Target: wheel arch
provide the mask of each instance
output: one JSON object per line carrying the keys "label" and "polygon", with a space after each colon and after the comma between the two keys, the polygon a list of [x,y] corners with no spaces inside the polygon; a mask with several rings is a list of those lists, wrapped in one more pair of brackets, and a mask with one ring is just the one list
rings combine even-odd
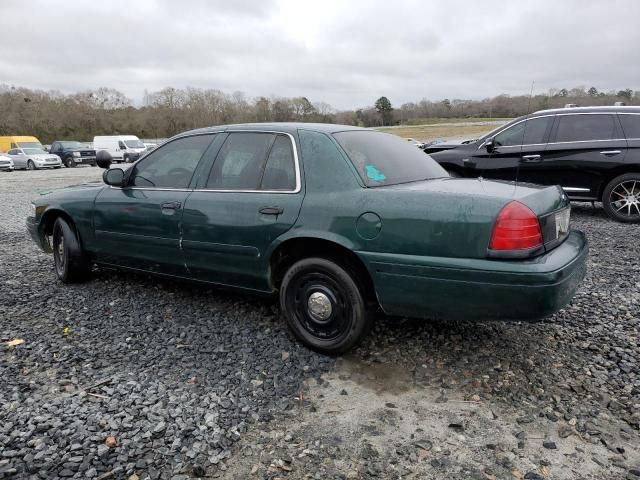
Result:
{"label": "wheel arch", "polygon": [[598,201],[602,201],[602,197],[605,189],[610,182],[617,177],[624,174],[633,173],[640,174],[640,164],[631,164],[617,167],[607,172],[598,188],[597,197]]}
{"label": "wheel arch", "polygon": [[269,256],[269,281],[272,288],[278,290],[286,272],[295,262],[304,258],[317,257],[328,258],[344,268],[364,286],[364,294],[366,301],[378,303],[375,289],[372,277],[362,259],[353,251],[351,242],[338,236],[330,238],[325,236],[304,235],[289,238],[280,242],[274,247]]}
{"label": "wheel arch", "polygon": [[59,208],[55,207],[46,210],[43,214],[39,228],[39,234],[42,240],[42,245],[46,247],[45,251],[51,253],[52,249],[49,239],[53,232],[53,226],[57,218],[63,218],[68,224],[76,236],[76,237],[82,246],[82,241],[72,217],[66,212]]}

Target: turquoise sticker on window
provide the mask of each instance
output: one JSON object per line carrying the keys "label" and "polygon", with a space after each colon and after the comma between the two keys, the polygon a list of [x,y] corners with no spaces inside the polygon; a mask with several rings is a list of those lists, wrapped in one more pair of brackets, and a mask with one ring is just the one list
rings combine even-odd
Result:
{"label": "turquoise sticker on window", "polygon": [[366,168],[367,177],[372,180],[380,182],[386,179],[386,176],[378,171],[375,167],[371,165],[368,165],[364,168]]}

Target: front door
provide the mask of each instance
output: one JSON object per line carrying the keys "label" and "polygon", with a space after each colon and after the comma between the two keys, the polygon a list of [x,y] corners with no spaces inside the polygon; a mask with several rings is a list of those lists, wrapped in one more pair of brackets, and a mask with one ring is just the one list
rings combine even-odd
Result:
{"label": "front door", "polygon": [[295,140],[290,134],[268,132],[230,132],[223,143],[209,173],[187,199],[184,211],[182,247],[190,273],[194,278],[215,283],[262,290],[268,289],[268,263],[265,255],[273,241],[292,227],[297,219],[302,203],[303,196]]}
{"label": "front door", "polygon": [[133,169],[127,177],[127,185],[123,188],[110,187],[103,189],[96,199],[94,211],[94,226],[98,261],[118,265],[160,273],[181,276],[188,276],[180,246],[180,228],[184,205],[192,186],[192,181],[197,165],[212,141],[213,135],[196,135],[177,139],[167,143],[131,167]]}
{"label": "front door", "polygon": [[540,179],[545,176],[540,172],[547,145],[547,139],[553,124],[553,116],[542,116],[528,119],[518,123],[499,133],[493,139],[493,151],[489,153],[485,148],[479,148],[476,160],[477,175],[487,178],[523,182],[540,183]]}

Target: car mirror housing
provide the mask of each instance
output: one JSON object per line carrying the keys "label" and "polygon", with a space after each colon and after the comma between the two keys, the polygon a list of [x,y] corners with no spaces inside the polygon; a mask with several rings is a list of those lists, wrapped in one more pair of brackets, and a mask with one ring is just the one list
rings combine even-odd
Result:
{"label": "car mirror housing", "polygon": [[108,169],[103,172],[103,179],[104,183],[111,186],[120,187],[124,186],[125,177],[125,173],[123,169],[119,168],[111,168],[113,169]]}
{"label": "car mirror housing", "polygon": [[494,143],[494,139],[492,138],[486,141],[484,146],[487,152],[492,154],[495,148]]}
{"label": "car mirror housing", "polygon": [[109,169],[110,166],[112,162],[112,157],[109,152],[104,150],[101,150],[97,152],[96,157],[96,163],[100,168]]}

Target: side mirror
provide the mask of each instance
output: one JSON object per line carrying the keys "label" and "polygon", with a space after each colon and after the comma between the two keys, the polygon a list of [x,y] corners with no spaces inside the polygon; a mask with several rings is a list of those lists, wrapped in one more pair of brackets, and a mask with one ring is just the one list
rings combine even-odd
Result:
{"label": "side mirror", "polygon": [[112,157],[108,151],[103,150],[96,152],[96,163],[100,168],[109,169],[110,166],[112,162]]}
{"label": "side mirror", "polygon": [[108,169],[103,172],[103,179],[104,183],[111,186],[120,187],[124,187],[125,173],[123,169],[117,168],[111,168],[113,169]]}
{"label": "side mirror", "polygon": [[486,141],[484,146],[488,153],[493,153],[495,149],[494,143],[494,139],[492,138]]}

